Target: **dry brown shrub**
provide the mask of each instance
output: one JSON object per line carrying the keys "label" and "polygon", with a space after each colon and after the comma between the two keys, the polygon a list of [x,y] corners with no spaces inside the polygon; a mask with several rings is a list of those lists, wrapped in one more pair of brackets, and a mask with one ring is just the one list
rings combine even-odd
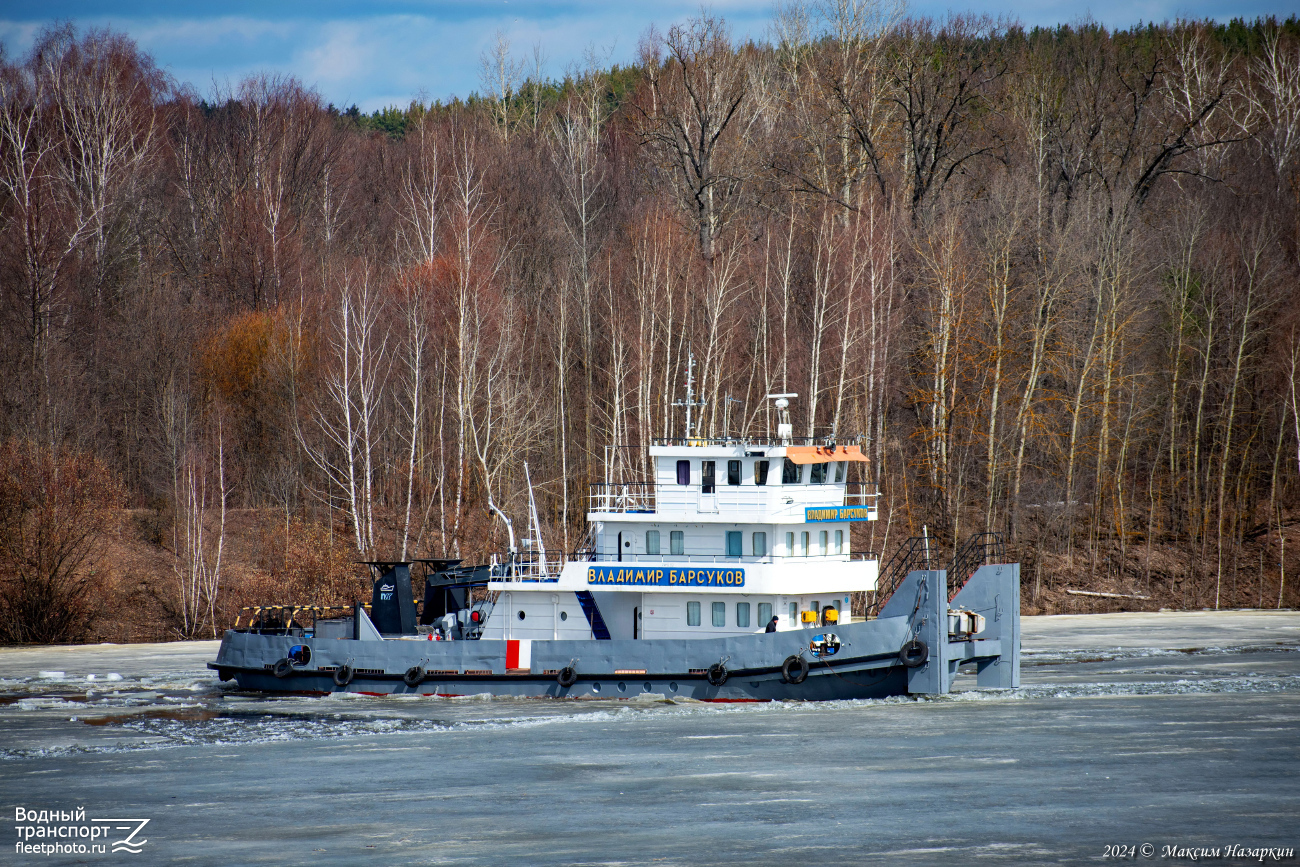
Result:
{"label": "dry brown shrub", "polygon": [[104,538],[122,498],[121,489],[104,464],[92,455],[50,448],[30,441],[10,440],[0,444],[0,643],[49,643],[81,640],[88,634],[102,602],[102,587],[95,570],[104,548]]}

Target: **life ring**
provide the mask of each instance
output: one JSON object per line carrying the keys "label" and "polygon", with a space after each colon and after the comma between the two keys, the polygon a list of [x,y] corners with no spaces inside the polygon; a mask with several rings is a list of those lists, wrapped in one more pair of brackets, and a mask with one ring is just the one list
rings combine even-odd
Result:
{"label": "life ring", "polygon": [[559,671],[557,678],[557,683],[563,688],[568,688],[573,686],[577,680],[577,674],[576,669],[572,666],[566,666]]}
{"label": "life ring", "polygon": [[927,663],[929,656],[928,646],[918,638],[913,638],[904,644],[900,650],[898,657],[901,664],[908,668],[916,668]]}
{"label": "life ring", "polygon": [[354,676],[354,670],[350,665],[344,664],[335,669],[333,673],[333,680],[336,686],[341,687],[347,686],[352,680]]}
{"label": "life ring", "polygon": [[283,678],[289,675],[293,670],[293,662],[287,657],[279,660],[275,663],[272,670],[275,677],[279,678]]}
{"label": "life ring", "polygon": [[728,672],[725,666],[720,662],[712,665],[707,669],[706,676],[709,684],[716,687],[723,685],[729,677]]}
{"label": "life ring", "polygon": [[[782,668],[782,676],[785,682],[795,684],[800,684],[807,678],[810,667],[808,661],[799,655],[791,655],[785,659]],[[797,668],[797,673],[793,672]]]}
{"label": "life ring", "polygon": [[415,688],[424,680],[425,672],[423,668],[418,665],[414,665],[406,670],[403,676],[404,683],[409,687]]}

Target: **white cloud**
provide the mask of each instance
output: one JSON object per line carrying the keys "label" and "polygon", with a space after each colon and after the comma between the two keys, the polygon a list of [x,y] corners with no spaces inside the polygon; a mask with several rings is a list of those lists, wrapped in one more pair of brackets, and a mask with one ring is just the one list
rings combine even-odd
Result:
{"label": "white cloud", "polygon": [[[126,6],[75,22],[82,27],[111,27],[132,37],[164,70],[208,93],[214,81],[234,83],[248,74],[271,72],[294,75],[338,106],[356,103],[367,112],[391,104],[404,105],[419,92],[443,100],[479,89],[479,60],[499,29],[504,30],[517,57],[531,58],[532,46],[539,42],[547,58],[545,74],[559,79],[571,65],[580,65],[592,46],[611,63],[625,64],[634,61],[638,41],[652,21],[661,31],[700,12],[699,0],[570,0],[563,2],[500,0],[491,3],[434,5],[387,3],[381,13],[353,12],[326,18],[300,17],[271,4],[263,17],[235,15],[212,17],[134,16]],[[1128,27],[1140,20],[1160,22],[1181,15],[1188,17],[1265,14],[1261,0],[1196,0],[1192,6],[1181,0],[1088,0],[1088,6],[1068,0],[967,0],[963,7],[971,11],[1017,16],[1028,26],[1074,22],[1087,14],[1108,27]],[[727,19],[735,40],[766,38],[771,6],[767,0],[714,0],[704,8]],[[25,53],[44,21],[0,21],[0,36],[11,58]],[[951,6],[942,0],[913,0],[912,14],[942,17]],[[50,21],[60,15],[59,0],[51,0]]]}

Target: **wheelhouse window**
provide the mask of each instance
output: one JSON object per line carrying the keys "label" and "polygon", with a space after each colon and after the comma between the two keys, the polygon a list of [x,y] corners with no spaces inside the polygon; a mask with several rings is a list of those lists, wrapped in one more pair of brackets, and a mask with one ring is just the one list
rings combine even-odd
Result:
{"label": "wheelhouse window", "polygon": [[828,552],[828,531],[823,530],[819,532],[819,538],[818,553],[825,556]]}
{"label": "wheelhouse window", "polygon": [[844,482],[847,462],[837,462],[834,464],[835,468],[834,482],[838,484]]}
{"label": "wheelhouse window", "polygon": [[772,617],[772,603],[759,603],[757,607],[758,621],[760,625],[766,626]]}
{"label": "wheelhouse window", "polygon": [[737,486],[741,484],[741,460],[728,460],[727,465],[727,484],[730,486]]}
{"label": "wheelhouse window", "polygon": [[767,485],[770,462],[766,460],[755,461],[754,468],[755,485],[759,486],[763,486]]}
{"label": "wheelhouse window", "polygon": [[843,548],[844,534],[843,530],[835,530],[835,537],[834,554],[844,554]]}
{"label": "wheelhouse window", "polygon": [[801,472],[801,466],[795,463],[790,458],[785,458],[782,471],[782,484],[796,484],[800,482]]}
{"label": "wheelhouse window", "polygon": [[800,534],[801,538],[800,543],[801,551],[801,555],[805,557],[809,556],[810,551],[809,538],[809,532],[805,531]]}
{"label": "wheelhouse window", "polygon": [[676,463],[676,480],[678,485],[685,486],[690,484],[690,460],[678,460]]}
{"label": "wheelhouse window", "polygon": [[750,603],[746,602],[738,602],[736,605],[736,624],[738,628],[748,628],[750,625]]}
{"label": "wheelhouse window", "polygon": [[687,626],[701,626],[701,610],[699,601],[687,601]]}
{"label": "wheelhouse window", "polygon": [[712,625],[715,627],[725,627],[725,612],[726,606],[724,602],[718,601],[714,601],[711,606],[712,612]]}
{"label": "wheelhouse window", "polygon": [[670,532],[670,553],[673,555],[684,555],[684,531],[675,530]]}
{"label": "wheelhouse window", "polygon": [[795,551],[794,532],[786,532],[785,555],[788,556],[793,556]]}
{"label": "wheelhouse window", "polygon": [[715,461],[701,461],[701,492],[706,494],[715,492]]}
{"label": "wheelhouse window", "polygon": [[648,530],[646,533],[646,553],[649,555],[658,555],[661,553],[660,546],[660,531],[656,530]]}
{"label": "wheelhouse window", "polygon": [[742,556],[742,531],[727,531],[726,536],[726,556],[731,557],[738,557]]}
{"label": "wheelhouse window", "polygon": [[825,484],[827,477],[828,463],[817,463],[811,465],[810,484]]}
{"label": "wheelhouse window", "polygon": [[753,556],[758,557],[763,557],[767,555],[766,532],[754,532],[752,538],[752,546]]}

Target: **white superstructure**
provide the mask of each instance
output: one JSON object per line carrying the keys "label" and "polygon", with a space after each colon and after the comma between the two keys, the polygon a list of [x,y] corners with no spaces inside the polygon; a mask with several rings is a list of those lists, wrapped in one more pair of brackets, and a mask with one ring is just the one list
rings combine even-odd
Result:
{"label": "white superstructure", "polygon": [[[853,592],[875,590],[879,560],[850,550],[851,523],[877,519],[876,494],[866,483],[849,483],[850,464],[867,461],[857,445],[794,445],[785,422],[773,441],[694,438],[658,442],[649,449],[653,482],[593,484],[588,514],[590,546],[559,566],[517,568],[508,580],[493,581],[488,588],[499,595],[482,637],[486,639],[706,638],[762,632],[775,614],[779,631],[847,622]],[[787,394],[777,404],[784,416]]]}

